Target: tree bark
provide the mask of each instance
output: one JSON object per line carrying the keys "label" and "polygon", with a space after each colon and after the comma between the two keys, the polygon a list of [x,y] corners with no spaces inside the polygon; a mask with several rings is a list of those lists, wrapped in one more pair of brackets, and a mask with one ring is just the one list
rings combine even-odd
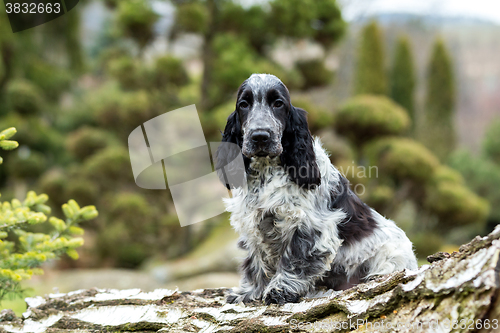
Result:
{"label": "tree bark", "polygon": [[139,290],[81,290],[66,294],[56,294],[26,299],[29,308],[22,318],[18,318],[9,310],[4,310],[0,315],[0,332],[131,332],[349,332],[500,332],[500,224],[489,236],[476,238],[452,254],[438,253],[427,258],[431,264],[420,267],[418,271],[403,271],[390,274],[341,292],[328,290],[318,292],[295,304],[265,306],[260,301],[252,304],[227,304],[224,296],[230,291],[225,288],[200,290],[185,292],[162,289],[147,293]]}

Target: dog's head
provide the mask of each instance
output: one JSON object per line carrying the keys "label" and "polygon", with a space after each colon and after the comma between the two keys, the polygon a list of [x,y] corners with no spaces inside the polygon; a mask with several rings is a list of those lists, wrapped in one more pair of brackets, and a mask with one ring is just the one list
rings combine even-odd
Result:
{"label": "dog's head", "polygon": [[[286,168],[291,180],[303,187],[310,188],[320,184],[320,176],[313,148],[312,137],[307,124],[306,111],[295,107],[291,104],[289,90],[276,76],[267,74],[252,74],[240,87],[237,94],[236,109],[228,118],[222,141],[238,144],[247,162],[253,158],[263,158],[268,157],[273,158],[279,156],[282,166]],[[218,159],[223,159],[223,152],[218,152]]]}

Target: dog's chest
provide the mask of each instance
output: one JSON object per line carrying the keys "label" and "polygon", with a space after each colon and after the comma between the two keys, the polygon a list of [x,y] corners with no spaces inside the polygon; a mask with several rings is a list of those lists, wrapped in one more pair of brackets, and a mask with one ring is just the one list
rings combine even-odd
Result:
{"label": "dog's chest", "polygon": [[[236,229],[245,237],[248,244],[253,248],[264,253],[265,259],[271,262],[279,258],[291,240],[299,223],[303,223],[305,215],[303,204],[301,189],[289,181],[284,171],[268,169],[268,172],[249,176],[248,183],[248,189],[242,200],[243,214],[232,214],[232,223],[237,224]],[[235,215],[240,216],[239,220]]]}

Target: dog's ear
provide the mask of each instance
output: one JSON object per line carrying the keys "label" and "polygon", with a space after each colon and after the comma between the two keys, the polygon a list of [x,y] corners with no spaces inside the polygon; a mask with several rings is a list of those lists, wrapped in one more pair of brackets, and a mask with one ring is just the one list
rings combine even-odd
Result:
{"label": "dog's ear", "polygon": [[[216,169],[220,179],[229,190],[235,181],[234,178],[240,178],[240,170],[235,170],[234,168],[238,169],[237,163],[231,163],[241,155],[242,155],[245,167],[245,172],[247,171],[249,164],[249,159],[241,154],[241,149],[243,141],[243,137],[241,129],[241,125],[237,111],[235,111],[228,117],[222,139],[222,143],[218,148],[216,154]],[[226,174],[227,171],[233,174],[233,175]],[[228,169],[228,165],[230,166],[231,171]],[[222,169],[226,166],[225,171]]]}
{"label": "dog's ear", "polygon": [[241,129],[241,125],[237,111],[233,111],[229,116],[223,133],[222,142],[230,142],[236,144],[241,148],[242,146],[243,138]]}
{"label": "dog's ear", "polygon": [[290,179],[303,188],[310,189],[320,185],[321,181],[321,177],[317,163],[313,145],[313,139],[308,127],[307,119],[305,110],[291,106],[290,112],[286,124],[282,139],[283,152],[281,156],[281,161],[283,165],[288,171]]}

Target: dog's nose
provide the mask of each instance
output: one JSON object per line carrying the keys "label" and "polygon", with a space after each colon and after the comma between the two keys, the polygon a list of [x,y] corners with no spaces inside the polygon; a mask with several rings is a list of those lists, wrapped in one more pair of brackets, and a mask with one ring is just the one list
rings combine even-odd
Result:
{"label": "dog's nose", "polygon": [[270,138],[270,134],[268,131],[262,130],[257,130],[252,133],[251,138],[252,142],[256,144],[264,144],[268,142]]}

